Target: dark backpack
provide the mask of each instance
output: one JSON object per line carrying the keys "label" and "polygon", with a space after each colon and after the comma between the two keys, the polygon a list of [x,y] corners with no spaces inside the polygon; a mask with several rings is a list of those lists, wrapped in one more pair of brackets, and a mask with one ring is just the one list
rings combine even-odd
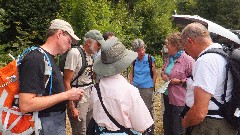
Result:
{"label": "dark backpack", "polygon": [[[226,47],[222,47],[224,48],[216,48],[207,50],[207,51],[200,55],[200,57],[205,54],[210,53],[216,53],[225,57],[227,61],[226,68],[226,75],[224,88],[224,92],[222,96],[222,101],[224,101],[224,105],[219,102],[213,97],[211,99],[219,108],[219,110],[210,110],[209,109],[208,114],[213,115],[219,115],[223,117],[229,122],[230,122],[232,126],[236,129],[239,129],[240,125],[240,119],[239,114],[240,116],[240,111],[237,109],[240,109],[240,48],[236,48],[234,49]],[[233,81],[233,89],[231,93],[231,99],[227,102],[225,98],[226,98],[227,83],[228,77],[228,71],[230,71],[232,75]],[[238,115],[238,117],[234,116],[237,115]]]}
{"label": "dark backpack", "polygon": [[[153,78],[152,64],[152,61],[151,56],[152,55],[148,54],[148,60],[150,71],[151,78]],[[133,62],[133,78],[134,76],[134,68],[136,60],[136,58]]]}
{"label": "dark backpack", "polygon": [[[78,79],[83,73],[84,72],[86,67],[87,67],[86,60],[86,55],[83,49],[79,46],[74,46],[71,48],[77,48],[79,51],[82,58],[82,66],[79,71],[77,76],[70,82],[70,83],[72,87],[72,83]],[[59,68],[61,72],[64,72],[65,63],[67,55],[69,51],[65,52],[67,53],[62,54],[59,58]]]}

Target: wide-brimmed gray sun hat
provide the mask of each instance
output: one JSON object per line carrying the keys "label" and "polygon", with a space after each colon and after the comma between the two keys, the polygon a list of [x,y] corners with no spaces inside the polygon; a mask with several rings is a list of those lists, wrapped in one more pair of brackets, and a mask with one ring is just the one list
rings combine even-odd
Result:
{"label": "wide-brimmed gray sun hat", "polygon": [[143,40],[139,39],[135,39],[132,43],[132,50],[136,52],[137,50],[138,52],[138,49],[143,47],[146,48],[147,47],[144,42]]}
{"label": "wide-brimmed gray sun hat", "polygon": [[137,58],[137,53],[127,49],[126,48],[118,39],[117,37],[115,37],[108,39],[105,43],[105,45],[101,46],[101,58],[97,59],[94,63],[93,69],[96,73],[97,74],[101,76],[112,76],[118,74],[122,72],[128,67],[129,67],[132,62]]}
{"label": "wide-brimmed gray sun hat", "polygon": [[74,33],[72,26],[67,22],[63,20],[59,19],[55,19],[51,21],[51,25],[50,25],[49,29],[60,29],[67,32],[72,38],[73,39],[72,43],[75,44],[77,44],[80,40]]}
{"label": "wide-brimmed gray sun hat", "polygon": [[101,31],[95,30],[91,30],[87,32],[84,37],[85,39],[84,40],[88,38],[90,38],[97,41],[102,45],[104,45],[105,41],[101,33],[99,32]]}

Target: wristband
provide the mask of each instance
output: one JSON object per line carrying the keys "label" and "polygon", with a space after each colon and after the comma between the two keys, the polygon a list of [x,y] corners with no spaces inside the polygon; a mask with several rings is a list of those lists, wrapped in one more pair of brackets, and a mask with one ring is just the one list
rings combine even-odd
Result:
{"label": "wristband", "polygon": [[182,86],[182,79],[180,79],[180,83]]}

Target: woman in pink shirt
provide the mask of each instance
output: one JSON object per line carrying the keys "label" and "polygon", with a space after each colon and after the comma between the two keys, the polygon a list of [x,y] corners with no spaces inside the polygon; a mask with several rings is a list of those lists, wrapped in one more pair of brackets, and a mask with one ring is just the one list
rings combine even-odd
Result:
{"label": "woman in pink shirt", "polygon": [[165,108],[163,116],[163,123],[164,131],[165,135],[180,135],[184,133],[184,130],[181,123],[181,118],[179,115],[183,109],[185,105],[186,89],[186,81],[189,76],[191,76],[192,70],[192,66],[194,62],[194,59],[188,55],[183,51],[183,48],[181,42],[181,34],[178,32],[171,34],[167,36],[166,41],[166,45],[168,49],[168,53],[169,57],[165,62],[163,66],[161,76],[164,81],[168,81],[171,80],[171,81],[165,93],[163,94],[164,98],[164,102]]}
{"label": "woman in pink shirt", "polygon": [[[135,134],[140,135],[148,128],[154,123],[154,122],[146,106],[139,93],[138,89],[129,83],[120,73],[124,71],[133,61],[137,57],[137,53],[126,49],[124,45],[115,37],[107,40],[105,44],[101,48],[101,58],[96,60],[93,67],[93,68],[97,75],[104,76],[100,79],[99,86],[102,100],[104,105],[111,116],[122,126],[131,130],[131,132]],[[98,95],[96,88],[92,89],[91,99],[93,110],[93,117],[96,122],[98,126],[97,130],[99,131],[101,135],[108,135],[112,134],[123,135],[129,134],[123,131],[116,125],[110,119],[103,108]]]}

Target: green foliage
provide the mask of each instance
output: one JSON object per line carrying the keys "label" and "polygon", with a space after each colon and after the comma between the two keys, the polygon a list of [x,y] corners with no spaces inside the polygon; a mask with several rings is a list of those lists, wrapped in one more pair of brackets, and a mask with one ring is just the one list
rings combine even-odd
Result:
{"label": "green foliage", "polygon": [[[0,8],[0,34],[2,32],[10,26],[8,25],[6,25],[2,22],[6,21],[4,22],[8,22],[7,19],[8,18],[4,18],[8,15],[7,14],[4,9]],[[1,39],[0,41],[1,43]]]}
{"label": "green foliage", "polygon": [[[162,47],[164,43],[166,35],[171,32],[173,31],[172,26],[171,20],[171,16],[173,13],[175,8],[175,4],[174,1],[164,0],[158,1],[160,0],[144,0],[142,1],[138,1],[135,5],[134,7],[135,21],[141,23],[140,26],[141,26],[140,31],[141,35],[137,35],[135,36],[140,36],[144,40],[148,47],[148,52],[152,54],[159,54]],[[138,38],[140,37],[135,37]]]}
{"label": "green foliage", "polygon": [[176,10],[177,14],[181,14],[185,15],[183,14],[192,15],[197,15],[195,11],[199,8],[197,7],[196,6],[196,0],[176,0],[177,6]]}
{"label": "green foliage", "polygon": [[0,61],[8,61],[8,57],[4,55],[10,53],[15,57],[24,49],[30,46],[35,45],[41,45],[44,41],[46,31],[50,21],[55,18],[59,5],[57,1],[55,2],[47,0],[41,1],[43,0],[1,0],[0,3],[2,9],[0,9],[0,17],[1,21],[0,26],[1,26],[0,33],[0,49],[4,52],[3,57],[0,57]]}
{"label": "green foliage", "polygon": [[206,0],[183,0],[178,0],[177,2],[179,14],[183,14],[198,15],[204,18],[212,21],[226,28],[231,29],[240,29],[240,1],[238,0],[210,0],[212,1]]}
{"label": "green foliage", "polygon": [[162,57],[160,56],[162,55],[156,55],[154,56],[155,60],[156,67],[157,69],[162,67],[164,62],[163,61]]}
{"label": "green foliage", "polygon": [[[125,46],[130,49],[131,47],[131,43],[135,36],[137,35],[141,35],[140,32],[141,24],[137,21],[134,20],[134,15],[130,13],[129,14],[128,5],[122,1],[121,1],[117,3],[113,5],[112,4],[111,10],[113,11],[113,15],[111,19],[111,24],[114,29],[110,30],[110,31],[114,31],[112,32],[116,33],[117,37],[119,37]],[[108,31],[109,31],[109,30],[105,30]]]}
{"label": "green foliage", "polygon": [[61,16],[66,18],[72,25],[77,35],[82,38],[85,34],[88,31],[92,29],[96,29],[102,32],[108,30],[112,28],[114,28],[114,26],[111,26],[110,18],[113,14],[113,13],[110,9],[110,5],[108,1],[106,0],[98,0],[98,2],[96,2],[93,0],[87,0],[89,1],[83,0],[69,0],[62,3],[68,3],[72,7],[70,11],[68,7],[67,10],[64,10],[63,8],[62,13],[64,14],[58,14]]}
{"label": "green foliage", "polygon": [[[198,15],[217,23],[227,28],[236,29],[240,28],[240,0],[214,0],[210,1],[206,0],[127,0],[54,0],[0,0],[0,62],[7,63],[10,59],[6,54],[11,53],[15,58],[24,49],[33,45],[40,45],[44,42],[47,29],[51,20],[58,18],[68,21],[73,27],[76,34],[81,38],[85,35],[86,32],[92,29],[96,29],[104,33],[108,31],[113,31],[126,47],[130,49],[132,41],[137,38],[143,39],[147,46],[147,53],[156,56],[157,66],[162,66],[161,59],[159,55],[167,34],[171,33],[177,29],[172,27],[171,17],[175,10],[180,14]],[[83,40],[80,41],[82,44]]]}

